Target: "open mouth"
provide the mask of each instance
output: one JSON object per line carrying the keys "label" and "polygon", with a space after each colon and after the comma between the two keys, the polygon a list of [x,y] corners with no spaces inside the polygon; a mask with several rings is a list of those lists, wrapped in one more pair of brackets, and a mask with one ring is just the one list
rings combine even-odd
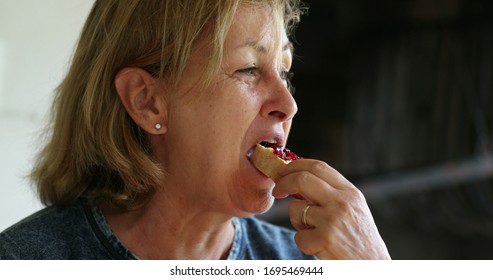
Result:
{"label": "open mouth", "polygon": [[[290,162],[301,158],[278,143],[282,142],[272,138],[260,142],[250,149],[248,157],[253,165],[262,173],[276,182],[280,178],[279,171],[281,167],[286,165]],[[297,199],[304,199],[302,195],[295,193],[290,195]],[[269,150],[271,150],[274,155],[270,154]],[[265,148],[259,147],[261,146]]]}
{"label": "open mouth", "polygon": [[275,148],[281,147],[281,146],[275,138],[270,138],[265,140],[258,143],[258,144],[265,147],[270,148],[277,149]]}
{"label": "open mouth", "polygon": [[[269,138],[257,144],[267,148],[271,148],[272,149],[274,154],[280,158],[286,161],[290,161],[295,160],[301,158],[292,152],[288,149],[277,143],[279,142],[274,138]],[[252,147],[246,156],[250,157],[255,147]]]}

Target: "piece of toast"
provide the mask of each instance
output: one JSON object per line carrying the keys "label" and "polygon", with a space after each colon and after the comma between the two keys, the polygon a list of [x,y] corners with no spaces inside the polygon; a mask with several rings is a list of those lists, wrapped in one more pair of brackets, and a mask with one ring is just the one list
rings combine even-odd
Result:
{"label": "piece of toast", "polygon": [[266,147],[257,144],[250,158],[255,167],[275,182],[280,178],[279,172],[284,166],[288,164],[292,160],[284,160],[276,155],[273,148]]}

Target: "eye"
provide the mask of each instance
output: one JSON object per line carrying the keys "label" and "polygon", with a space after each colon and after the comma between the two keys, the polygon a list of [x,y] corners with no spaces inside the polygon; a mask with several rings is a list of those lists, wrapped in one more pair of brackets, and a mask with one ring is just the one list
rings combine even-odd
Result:
{"label": "eye", "polygon": [[250,76],[256,76],[258,75],[258,71],[259,71],[257,67],[253,66],[251,67],[250,67],[238,70],[239,73],[244,74]]}
{"label": "eye", "polygon": [[289,71],[282,71],[280,74],[281,79],[282,79],[289,83],[294,76],[294,73]]}
{"label": "eye", "polygon": [[291,80],[294,76],[294,73],[289,71],[282,71],[280,74],[281,79],[285,81],[286,86],[291,93],[293,95],[294,95],[295,89],[292,85]]}
{"label": "eye", "polygon": [[251,84],[256,84],[259,80],[261,76],[261,72],[259,68],[256,66],[248,66],[250,67],[243,68],[236,71],[236,75],[239,80],[246,83]]}

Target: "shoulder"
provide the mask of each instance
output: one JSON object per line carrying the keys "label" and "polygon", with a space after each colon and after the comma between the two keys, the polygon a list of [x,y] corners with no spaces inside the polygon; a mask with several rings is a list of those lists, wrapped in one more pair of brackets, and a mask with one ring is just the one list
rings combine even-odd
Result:
{"label": "shoulder", "polygon": [[294,241],[295,231],[284,227],[278,226],[263,220],[253,217],[238,219],[239,224],[244,230],[244,236],[246,245],[245,258],[260,259],[313,259],[313,257],[305,255],[299,250]]}
{"label": "shoulder", "polygon": [[[0,233],[0,259],[66,259],[77,258],[77,256],[72,255],[75,247],[84,248],[88,248],[93,247],[88,243],[91,239],[92,233],[85,216],[83,208],[80,204],[75,204],[70,206],[62,207],[51,206],[41,210],[22,220],[4,231]],[[90,247],[78,247],[86,245]]]}

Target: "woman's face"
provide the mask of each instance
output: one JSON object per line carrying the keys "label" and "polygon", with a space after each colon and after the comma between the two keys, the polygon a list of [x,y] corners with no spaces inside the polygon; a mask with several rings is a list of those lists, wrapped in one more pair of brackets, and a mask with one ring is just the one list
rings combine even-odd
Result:
{"label": "woman's face", "polygon": [[297,110],[296,104],[287,87],[286,72],[291,68],[292,58],[290,44],[284,30],[280,30],[267,9],[240,8],[233,24],[227,35],[224,48],[224,58],[219,72],[214,78],[210,87],[204,88],[194,87],[202,73],[202,69],[206,65],[208,52],[205,48],[198,48],[193,52],[190,65],[185,71],[183,81],[171,92],[166,93],[169,111],[168,116],[167,131],[163,138],[162,153],[158,153],[158,157],[164,165],[168,174],[167,184],[174,187],[172,195],[195,206],[239,216],[267,211],[274,201],[271,193],[274,183],[254,167],[250,162],[247,155],[256,144],[267,139],[274,139],[280,145],[284,145],[291,125],[291,121]]}

